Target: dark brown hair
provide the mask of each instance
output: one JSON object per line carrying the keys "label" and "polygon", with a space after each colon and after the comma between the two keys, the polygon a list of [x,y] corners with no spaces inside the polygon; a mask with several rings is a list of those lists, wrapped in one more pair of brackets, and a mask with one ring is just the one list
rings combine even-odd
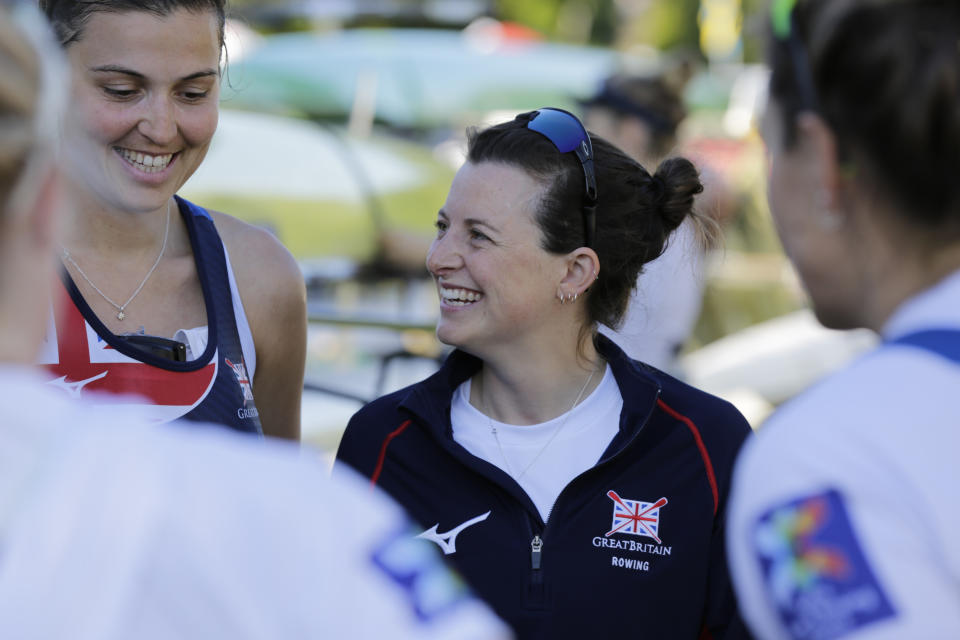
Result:
{"label": "dark brown hair", "polygon": [[[682,158],[666,159],[652,175],[641,165],[601,137],[591,134],[598,193],[595,239],[591,247],[596,251],[601,265],[600,278],[588,289],[587,306],[589,321],[615,327],[621,322],[631,292],[644,265],[658,257],[663,252],[667,238],[693,211],[694,196],[703,190],[697,170],[689,160]],[[518,115],[515,120],[468,132],[468,160],[473,163],[497,162],[519,167],[546,186],[535,217],[542,234],[541,246],[549,253],[565,254],[585,244],[582,208],[585,187],[582,168],[573,153],[561,154],[548,139],[526,127],[532,112]]]}
{"label": "dark brown hair", "polygon": [[[792,31],[808,61],[807,70],[817,103],[812,107],[827,122],[837,139],[839,158],[862,179],[893,200],[903,216],[932,228],[960,225],[960,107],[960,2],[953,0],[799,0],[793,10]],[[803,104],[800,79],[787,40],[771,38],[769,57],[772,69],[770,92],[782,109],[788,147],[795,140],[795,119]]]}
{"label": "dark brown hair", "polygon": [[226,0],[40,0],[40,6],[50,21],[61,44],[66,47],[82,38],[86,21],[96,12],[148,12],[160,16],[168,15],[178,9],[185,9],[192,12],[200,13],[206,11],[212,11],[217,15],[219,43],[222,50],[224,43],[224,34],[226,15]]}

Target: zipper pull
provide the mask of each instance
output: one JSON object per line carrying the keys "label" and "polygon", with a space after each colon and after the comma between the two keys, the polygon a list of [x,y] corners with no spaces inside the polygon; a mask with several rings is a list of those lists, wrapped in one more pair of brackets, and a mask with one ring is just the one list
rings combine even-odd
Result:
{"label": "zipper pull", "polygon": [[543,542],[539,535],[535,535],[531,544],[531,554],[532,568],[538,570],[541,566],[541,553]]}

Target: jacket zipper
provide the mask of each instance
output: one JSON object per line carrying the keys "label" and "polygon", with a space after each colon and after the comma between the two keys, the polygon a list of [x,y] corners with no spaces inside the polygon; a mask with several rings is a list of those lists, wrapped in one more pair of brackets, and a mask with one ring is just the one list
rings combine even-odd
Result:
{"label": "jacket zipper", "polygon": [[545,606],[546,600],[545,588],[542,566],[542,554],[543,540],[540,535],[535,533],[530,543],[531,553],[530,558],[531,566],[530,564],[529,590],[525,599],[524,608],[529,609],[538,610]]}
{"label": "jacket zipper", "polygon": [[543,542],[539,535],[534,535],[531,544],[531,559],[532,569],[538,572],[541,568],[541,559]]}

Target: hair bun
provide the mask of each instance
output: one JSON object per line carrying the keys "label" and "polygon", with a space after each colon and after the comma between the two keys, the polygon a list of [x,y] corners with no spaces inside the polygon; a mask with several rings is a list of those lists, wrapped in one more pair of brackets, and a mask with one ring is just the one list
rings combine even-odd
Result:
{"label": "hair bun", "polygon": [[663,178],[658,174],[654,174],[651,178],[650,186],[651,190],[652,202],[655,206],[660,206],[667,191],[667,186]]}
{"label": "hair bun", "polygon": [[685,158],[679,157],[668,159],[661,163],[650,180],[651,204],[657,209],[666,230],[670,232],[676,229],[693,210],[694,197],[704,190],[698,172],[694,164]]}

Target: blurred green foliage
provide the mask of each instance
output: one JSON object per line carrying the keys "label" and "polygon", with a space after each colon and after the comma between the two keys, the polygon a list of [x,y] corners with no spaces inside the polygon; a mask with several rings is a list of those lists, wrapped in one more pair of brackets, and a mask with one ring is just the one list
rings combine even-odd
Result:
{"label": "blurred green foliage", "polygon": [[[624,29],[642,34],[643,43],[663,49],[678,47],[696,47],[698,39],[696,18],[700,0],[672,0],[652,2],[644,14],[634,20],[643,22],[643,27],[638,31],[623,21],[623,17],[614,0],[539,0],[535,2],[528,0],[495,0],[499,18],[515,22],[531,27],[551,39],[587,42],[597,45],[621,45]],[[589,21],[589,33],[584,33],[576,28],[577,22]]]}
{"label": "blurred green foliage", "polygon": [[[490,0],[493,17],[520,24],[535,30],[548,39],[561,42],[582,43],[626,49],[636,45],[646,45],[662,51],[698,51],[700,36],[698,20],[701,8],[701,0],[574,0]],[[743,19],[742,59],[745,63],[762,61],[764,24],[767,16],[768,0],[739,0]],[[229,0],[233,13],[244,16],[252,10],[293,5],[290,0]],[[315,25],[308,19],[291,17],[283,29],[309,29]],[[364,16],[365,25],[381,24],[388,27],[392,18],[385,16],[379,21],[371,16]],[[425,5],[427,0],[395,0],[398,5]],[[405,14],[405,26],[412,26],[410,14]],[[427,26],[428,19],[424,17],[416,26]],[[270,31],[277,27],[262,25]]]}

